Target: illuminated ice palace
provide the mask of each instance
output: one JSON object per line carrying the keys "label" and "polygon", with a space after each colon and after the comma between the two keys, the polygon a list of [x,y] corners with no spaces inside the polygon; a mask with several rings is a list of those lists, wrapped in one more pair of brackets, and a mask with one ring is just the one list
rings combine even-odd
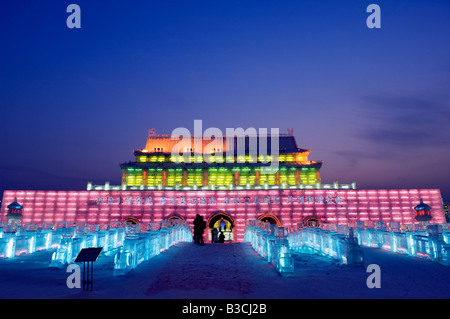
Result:
{"label": "illuminated ice palace", "polygon": [[[127,221],[137,224],[160,223],[168,220],[181,219],[191,226],[197,214],[201,215],[207,223],[206,240],[211,237],[210,230],[222,223],[225,233],[225,240],[237,242],[244,241],[244,233],[249,220],[265,221],[289,229],[311,224],[364,225],[373,225],[377,222],[397,222],[402,225],[417,224],[415,207],[422,201],[431,207],[432,223],[446,223],[440,189],[357,189],[355,184],[322,184],[320,170],[323,162],[309,160],[310,150],[298,148],[293,132],[288,130],[287,134],[277,134],[277,149],[271,149],[273,136],[266,135],[265,152],[260,152],[261,136],[257,137],[257,155],[250,153],[250,136],[224,136],[223,141],[212,146],[211,141],[192,137],[182,145],[183,153],[173,155],[172,150],[180,141],[171,139],[170,135],[156,134],[150,130],[145,147],[134,151],[135,160],[120,164],[122,175],[121,185],[95,185],[88,183],[87,190],[76,191],[28,190],[8,190],[4,192],[1,210],[1,220],[4,224],[13,219],[16,205],[20,210],[21,223],[46,224],[65,221],[81,225],[99,225],[122,221]],[[278,166],[270,165],[277,161]]]}

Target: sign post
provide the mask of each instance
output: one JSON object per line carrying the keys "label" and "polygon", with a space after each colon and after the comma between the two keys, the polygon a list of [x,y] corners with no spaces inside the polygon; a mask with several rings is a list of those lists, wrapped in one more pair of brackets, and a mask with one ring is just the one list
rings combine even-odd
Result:
{"label": "sign post", "polygon": [[88,248],[82,249],[75,260],[75,262],[83,262],[83,290],[88,290],[93,291],[93,262],[96,260],[102,249],[102,246],[97,248]]}

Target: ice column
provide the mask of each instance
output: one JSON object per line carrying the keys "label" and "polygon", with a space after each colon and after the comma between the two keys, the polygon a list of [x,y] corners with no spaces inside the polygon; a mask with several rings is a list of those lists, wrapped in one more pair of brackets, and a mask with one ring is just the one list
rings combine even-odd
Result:
{"label": "ice column", "polygon": [[293,274],[294,266],[292,256],[289,249],[289,242],[287,238],[287,228],[280,227],[256,220],[250,220],[244,234],[244,240],[252,245],[252,248],[269,262],[273,264],[273,265],[282,276],[292,276]]}

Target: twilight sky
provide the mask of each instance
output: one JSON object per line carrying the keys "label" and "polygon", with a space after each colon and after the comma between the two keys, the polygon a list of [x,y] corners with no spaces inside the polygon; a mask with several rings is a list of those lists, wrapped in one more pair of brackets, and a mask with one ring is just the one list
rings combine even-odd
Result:
{"label": "twilight sky", "polygon": [[[281,133],[292,127],[299,147],[311,149],[310,159],[324,161],[321,173],[323,183],[356,181],[358,188],[440,188],[445,198],[450,200],[450,1],[446,0],[351,0],[289,0],[273,1],[259,0],[95,1],[90,0],[48,1],[5,0],[0,2],[0,193],[8,189],[85,190],[87,182],[120,184],[121,173],[118,163],[133,159],[132,150],[144,148],[149,128],[155,128],[157,133],[169,133],[178,126],[192,130],[195,118],[203,120],[203,128],[218,127],[224,131],[228,127],[280,128]],[[68,29],[66,6],[76,2],[81,8],[81,29]],[[374,2],[381,7],[381,29],[368,29],[366,7]]]}

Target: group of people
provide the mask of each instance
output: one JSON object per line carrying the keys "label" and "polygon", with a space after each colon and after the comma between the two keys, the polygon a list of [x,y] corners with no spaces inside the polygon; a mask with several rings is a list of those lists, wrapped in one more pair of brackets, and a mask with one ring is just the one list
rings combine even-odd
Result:
{"label": "group of people", "polygon": [[211,237],[211,243],[217,243],[215,242],[224,243],[225,236],[222,230],[219,234],[219,231],[215,228],[213,228],[211,232],[212,236]]}
{"label": "group of people", "polygon": [[[195,243],[200,245],[204,245],[203,234],[204,231],[206,227],[206,223],[201,215],[197,214],[195,219],[194,220],[193,225],[194,223],[194,241]],[[211,234],[211,243],[217,243],[215,242],[224,243],[225,237],[223,230],[222,224],[220,225],[221,229],[220,234],[219,231],[215,228],[213,228]]]}

